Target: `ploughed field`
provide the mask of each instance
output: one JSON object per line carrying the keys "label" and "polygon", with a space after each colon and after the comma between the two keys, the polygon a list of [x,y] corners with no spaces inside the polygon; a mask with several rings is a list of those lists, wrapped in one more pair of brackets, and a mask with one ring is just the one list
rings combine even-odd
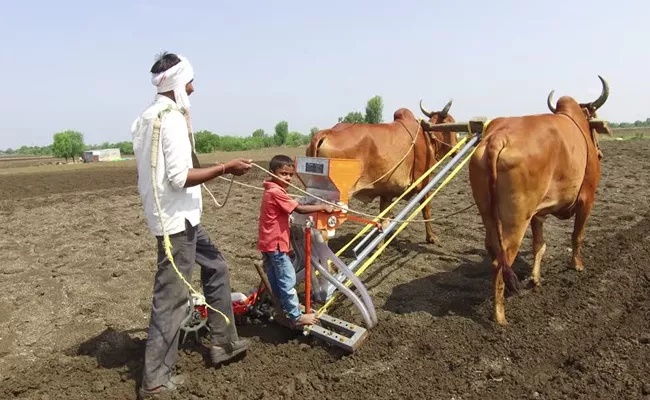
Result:
{"label": "ploughed field", "polygon": [[[363,276],[377,308],[379,322],[360,349],[351,356],[275,325],[253,324],[240,327],[240,334],[254,341],[245,359],[219,368],[209,367],[207,353],[189,339],[180,351],[178,371],[189,373],[189,379],[175,398],[272,399],[280,398],[326,399],[545,399],[650,398],[650,140],[603,141],[603,174],[594,211],[588,224],[584,251],[585,269],[581,274],[569,268],[572,222],[549,218],[544,229],[548,247],[542,268],[542,288],[506,300],[507,329],[492,323],[491,272],[483,245],[483,228],[475,207],[434,224],[439,242],[426,244],[423,224],[410,224]],[[155,266],[155,241],[148,232],[136,187],[136,172],[132,161],[91,165],[51,165],[35,159],[32,166],[5,161],[0,166],[0,399],[134,399],[140,379]],[[259,257],[255,249],[260,192],[235,185],[225,208],[217,209],[205,194],[203,223],[229,263],[233,290],[246,292],[259,283],[253,264]],[[443,217],[472,203],[466,168],[433,202],[433,217]],[[532,261],[529,230],[514,268],[519,276],[527,279]],[[352,237],[361,225],[349,221],[331,243],[335,251]],[[330,312],[360,324],[360,318],[345,300]],[[236,180],[260,187],[265,175],[255,169]],[[208,185],[222,201],[229,183],[219,179]],[[355,200],[350,207],[378,214],[378,201],[366,207]],[[274,150],[250,154],[257,160],[269,160]],[[293,156],[303,149],[284,150]],[[198,287],[198,271],[192,283]]]}

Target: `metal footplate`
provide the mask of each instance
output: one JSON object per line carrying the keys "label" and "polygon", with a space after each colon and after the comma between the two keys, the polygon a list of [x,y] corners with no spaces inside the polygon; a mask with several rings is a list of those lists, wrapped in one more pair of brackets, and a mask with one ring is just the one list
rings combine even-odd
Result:
{"label": "metal footplate", "polygon": [[305,335],[310,334],[331,344],[342,348],[351,353],[355,351],[362,343],[366,339],[368,331],[362,327],[325,314],[319,316],[320,325],[313,325],[305,329]]}

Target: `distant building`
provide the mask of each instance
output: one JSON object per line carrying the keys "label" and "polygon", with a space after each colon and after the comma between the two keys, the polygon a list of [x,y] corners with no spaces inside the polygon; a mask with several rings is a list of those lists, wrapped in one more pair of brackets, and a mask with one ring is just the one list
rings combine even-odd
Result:
{"label": "distant building", "polygon": [[95,150],[83,151],[82,158],[85,163],[92,162],[96,162],[115,161],[121,159],[121,155],[119,147],[114,149],[107,149]]}

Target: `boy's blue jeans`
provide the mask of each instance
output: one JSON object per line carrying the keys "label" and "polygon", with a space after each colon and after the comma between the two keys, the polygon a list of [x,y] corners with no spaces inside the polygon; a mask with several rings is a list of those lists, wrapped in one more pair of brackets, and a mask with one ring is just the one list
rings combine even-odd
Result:
{"label": "boy's blue jeans", "polygon": [[296,277],[293,265],[287,253],[277,250],[274,252],[263,252],[264,258],[264,264],[271,288],[280,303],[281,307],[288,315],[292,321],[296,321],[302,314],[299,307],[299,301],[295,287],[296,283]]}

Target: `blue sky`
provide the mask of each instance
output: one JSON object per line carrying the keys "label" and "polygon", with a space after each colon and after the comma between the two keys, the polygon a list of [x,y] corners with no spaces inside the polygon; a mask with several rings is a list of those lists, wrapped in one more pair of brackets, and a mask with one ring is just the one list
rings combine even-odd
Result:
{"label": "blue sky", "polygon": [[418,101],[422,98],[429,109],[439,109],[451,98],[455,99],[451,112],[457,120],[478,116],[492,117],[546,112],[545,97],[554,88],[557,96],[569,94],[581,101],[593,100],[600,91],[599,73],[610,82],[611,96],[599,115],[616,122],[650,118],[650,52],[646,51],[650,32],[650,4],[640,0],[547,1],[534,3],[514,0],[472,1],[401,0],[397,1],[175,1],[19,1],[3,0],[0,15],[0,44],[4,95],[0,97],[1,130],[0,148],[50,144],[53,133],[72,128],[84,133],[86,143],[130,140],[130,124],[154,97],[149,71],[155,54],[165,49],[188,56],[195,69],[195,92],[192,96],[194,130],[207,129],[218,134],[249,135],[258,127],[270,132],[279,120],[288,120],[290,129],[307,132],[311,126],[329,127],[349,111],[363,111],[367,100],[378,93],[384,100],[384,120],[390,120],[398,107],[408,107],[419,117]]}

